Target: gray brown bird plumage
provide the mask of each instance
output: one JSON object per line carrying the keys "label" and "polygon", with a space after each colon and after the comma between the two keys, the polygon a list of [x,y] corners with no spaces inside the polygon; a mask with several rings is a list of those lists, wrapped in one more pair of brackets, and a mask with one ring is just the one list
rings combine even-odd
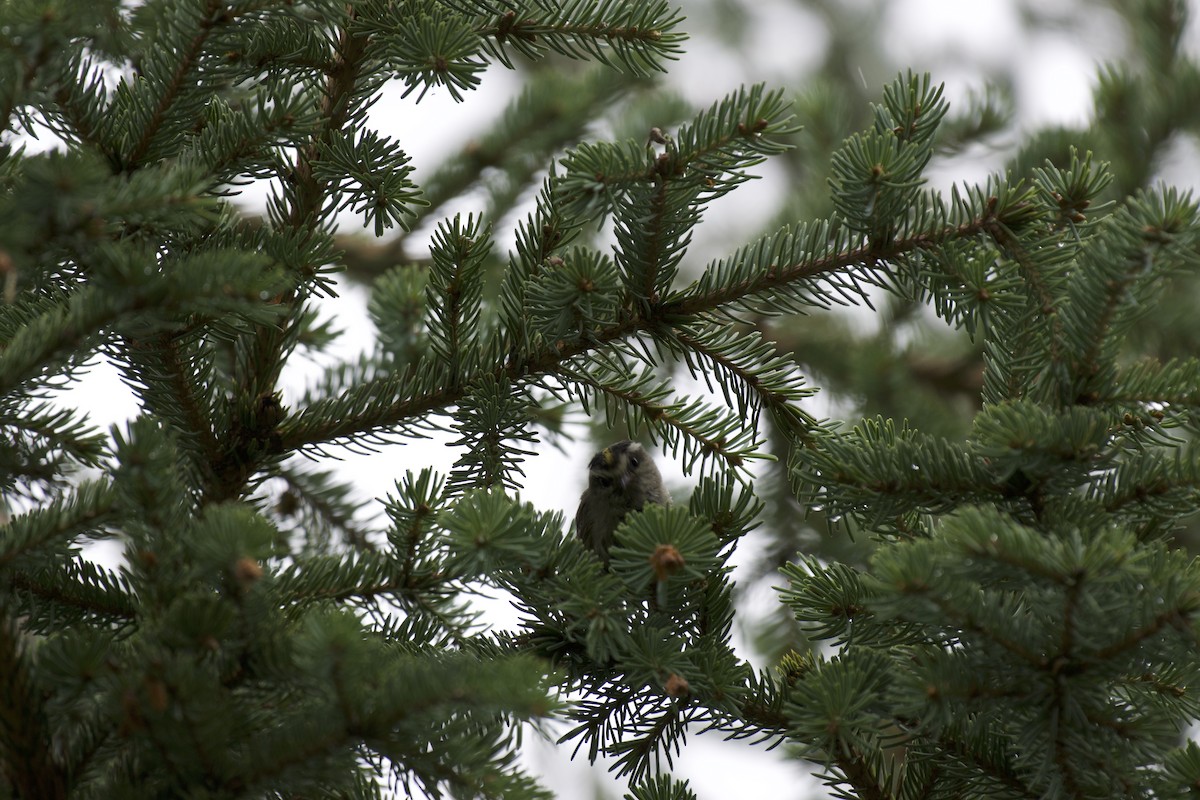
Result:
{"label": "gray brown bird plumage", "polygon": [[609,561],[608,551],[613,542],[615,530],[630,511],[640,511],[647,504],[669,505],[671,501],[658,470],[645,448],[639,443],[627,440],[609,446],[595,455],[589,463],[588,487],[583,493],[576,517],[577,534],[584,545],[594,550],[604,563]]}

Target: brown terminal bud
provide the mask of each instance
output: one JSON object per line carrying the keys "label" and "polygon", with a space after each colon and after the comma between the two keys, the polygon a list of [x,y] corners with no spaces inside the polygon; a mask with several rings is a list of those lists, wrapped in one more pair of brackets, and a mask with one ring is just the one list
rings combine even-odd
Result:
{"label": "brown terminal bud", "polygon": [[154,677],[148,677],[144,684],[149,704],[152,710],[158,713],[162,713],[167,709],[169,700],[167,688],[163,681]]}
{"label": "brown terminal bud", "polygon": [[263,569],[257,561],[249,557],[242,557],[235,562],[233,570],[234,577],[243,589],[247,589],[261,578],[263,574]]}
{"label": "brown terminal bud", "polygon": [[690,686],[687,680],[681,676],[675,673],[670,673],[665,684],[665,688],[667,695],[673,698],[687,697],[690,693]]}
{"label": "brown terminal bud", "polygon": [[649,557],[649,561],[655,573],[656,579],[661,582],[665,580],[671,575],[679,571],[686,564],[686,560],[674,545],[668,544],[659,544],[653,554]]}

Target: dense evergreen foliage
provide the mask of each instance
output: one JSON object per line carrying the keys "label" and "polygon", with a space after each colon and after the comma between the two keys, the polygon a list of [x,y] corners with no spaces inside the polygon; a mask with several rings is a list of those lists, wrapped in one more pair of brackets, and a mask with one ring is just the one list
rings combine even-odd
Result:
{"label": "dense evergreen foliage", "polygon": [[[956,113],[931,77],[906,72],[853,112],[835,91],[745,87],[696,113],[651,81],[682,48],[681,14],[666,2],[549,0],[9,0],[0,4],[0,111],[6,130],[0,161],[0,483],[8,515],[0,534],[0,798],[377,797],[396,791],[460,797],[545,797],[517,760],[521,733],[551,718],[570,720],[564,746],[610,757],[636,799],[689,798],[694,789],[667,774],[687,731],[785,747],[849,798],[1160,798],[1189,796],[1200,788],[1200,749],[1186,737],[1200,715],[1200,566],[1189,553],[1200,486],[1196,201],[1154,178],[1168,145],[1198,131],[1200,72],[1180,44],[1187,4],[1162,0],[1126,4],[1136,57],[1101,74],[1093,127],[1033,134],[1000,175],[941,194],[926,186],[929,163],[1005,126],[1001,96]],[[579,432],[563,421],[579,414],[655,445],[687,470],[694,492],[626,519],[607,568],[572,536],[568,521],[521,498],[523,461],[537,442]],[[438,87],[467,102],[490,63],[528,71],[526,90],[489,132],[417,186],[402,142],[379,133],[367,113],[391,80],[418,96]],[[284,404],[279,377],[289,357],[327,349],[333,335],[315,311],[342,273],[369,284],[378,340],[367,357],[331,368],[297,403]],[[420,464],[397,476],[381,530],[364,529],[352,492],[325,457],[409,441],[432,430],[454,433],[458,462],[443,476]],[[712,260],[688,248],[708,206],[741,186],[769,158],[798,177],[783,216],[756,240]],[[751,535],[765,544],[761,572],[780,584],[779,615],[756,625],[771,667],[756,670],[730,644],[737,605],[729,557]],[[102,356],[116,365],[141,404],[137,419],[102,432],[60,395]],[[481,627],[469,601],[479,586],[512,594],[522,622],[510,632]],[[256,179],[273,183],[265,218],[247,217],[229,197]],[[338,237],[333,214],[350,208],[387,246]],[[124,563],[113,570],[83,558],[87,543],[119,541]],[[835,311],[846,304],[875,310],[879,333],[864,334]],[[817,386],[830,391],[848,420],[817,419],[811,403]],[[430,247],[418,253],[402,231],[437,223]],[[20,142],[40,130],[64,145],[35,155]],[[513,246],[497,246],[492,228],[517,213]],[[483,215],[454,212],[472,190],[487,198]],[[681,374],[707,382],[710,395],[682,395]],[[632,137],[597,142],[597,119]]]}

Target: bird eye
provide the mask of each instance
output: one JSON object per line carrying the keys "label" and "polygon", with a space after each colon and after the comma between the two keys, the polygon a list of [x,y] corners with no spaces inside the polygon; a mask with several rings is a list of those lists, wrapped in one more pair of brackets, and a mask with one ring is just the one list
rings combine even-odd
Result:
{"label": "bird eye", "polygon": [[631,469],[637,469],[640,463],[636,457],[632,457],[629,461]]}

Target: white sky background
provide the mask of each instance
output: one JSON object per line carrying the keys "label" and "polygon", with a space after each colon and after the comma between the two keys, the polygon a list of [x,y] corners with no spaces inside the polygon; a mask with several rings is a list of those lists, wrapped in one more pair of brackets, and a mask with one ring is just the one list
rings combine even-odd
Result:
{"label": "white sky background", "polygon": [[[1019,57],[1021,65],[1014,88],[1020,130],[1030,130],[1052,122],[1078,126],[1088,118],[1098,62],[1119,59],[1125,46],[1113,15],[1103,4],[1046,0],[1041,8],[1061,10],[1063,19],[1083,23],[1083,32],[1061,25],[1045,30],[1024,30],[1015,0],[845,0],[848,7],[883,7],[884,29],[891,31],[883,56],[896,72],[909,68],[945,82],[951,104],[984,87],[988,72]],[[744,82],[766,81],[768,85],[788,87],[819,64],[829,40],[818,19],[790,0],[746,2],[755,40],[749,54],[724,53],[690,18],[681,25],[691,36],[679,61],[669,64],[667,80],[704,108]],[[446,91],[433,91],[419,104],[399,99],[400,87],[376,105],[371,118],[382,134],[395,136],[412,158],[417,183],[488,124],[521,89],[517,77],[498,67],[487,72],[481,88],[456,105]],[[711,736],[691,736],[676,764],[676,774],[689,779],[700,800],[762,793],[778,799],[825,798],[827,792],[809,776],[809,766],[744,742],[725,743]],[[762,170],[763,177],[713,205],[687,259],[697,265],[724,254],[729,242],[744,241],[787,189],[769,163]],[[444,440],[392,447],[370,457],[346,454],[341,466],[364,500],[364,517],[379,517],[381,499],[405,471],[431,465],[446,474],[458,453],[444,446]],[[575,445],[564,453],[545,445],[527,464],[523,497],[543,509],[561,509],[570,520],[585,479],[586,445]],[[560,798],[575,800],[624,794],[625,784],[582,760],[569,762],[570,747],[555,747],[532,734],[525,739],[529,765]],[[365,311],[366,293],[360,287],[342,284],[340,297],[322,302],[321,310],[345,333],[332,353],[349,359],[370,348],[375,335]],[[138,409],[112,368],[101,364],[68,401],[94,407],[93,422],[102,426],[131,418]],[[974,151],[931,169],[933,185],[946,189],[950,182],[977,182],[1004,162],[1003,151]],[[285,372],[285,403],[294,402],[323,365],[296,359]],[[1200,184],[1196,146],[1180,145],[1180,161],[1170,168],[1171,182],[1185,188]],[[691,481],[672,463],[663,468],[678,503],[690,494]],[[241,199],[249,208],[260,209],[265,192],[250,186]],[[708,17],[697,7],[706,0],[676,0],[700,22]],[[507,625],[516,618],[503,604],[495,604],[496,624]],[[340,219],[342,232],[362,231],[361,221],[348,214]],[[771,596],[758,596],[756,606],[776,602]],[[1196,19],[1187,40],[1196,44]],[[745,545],[739,561],[753,556]],[[882,85],[868,87],[877,97]]]}

